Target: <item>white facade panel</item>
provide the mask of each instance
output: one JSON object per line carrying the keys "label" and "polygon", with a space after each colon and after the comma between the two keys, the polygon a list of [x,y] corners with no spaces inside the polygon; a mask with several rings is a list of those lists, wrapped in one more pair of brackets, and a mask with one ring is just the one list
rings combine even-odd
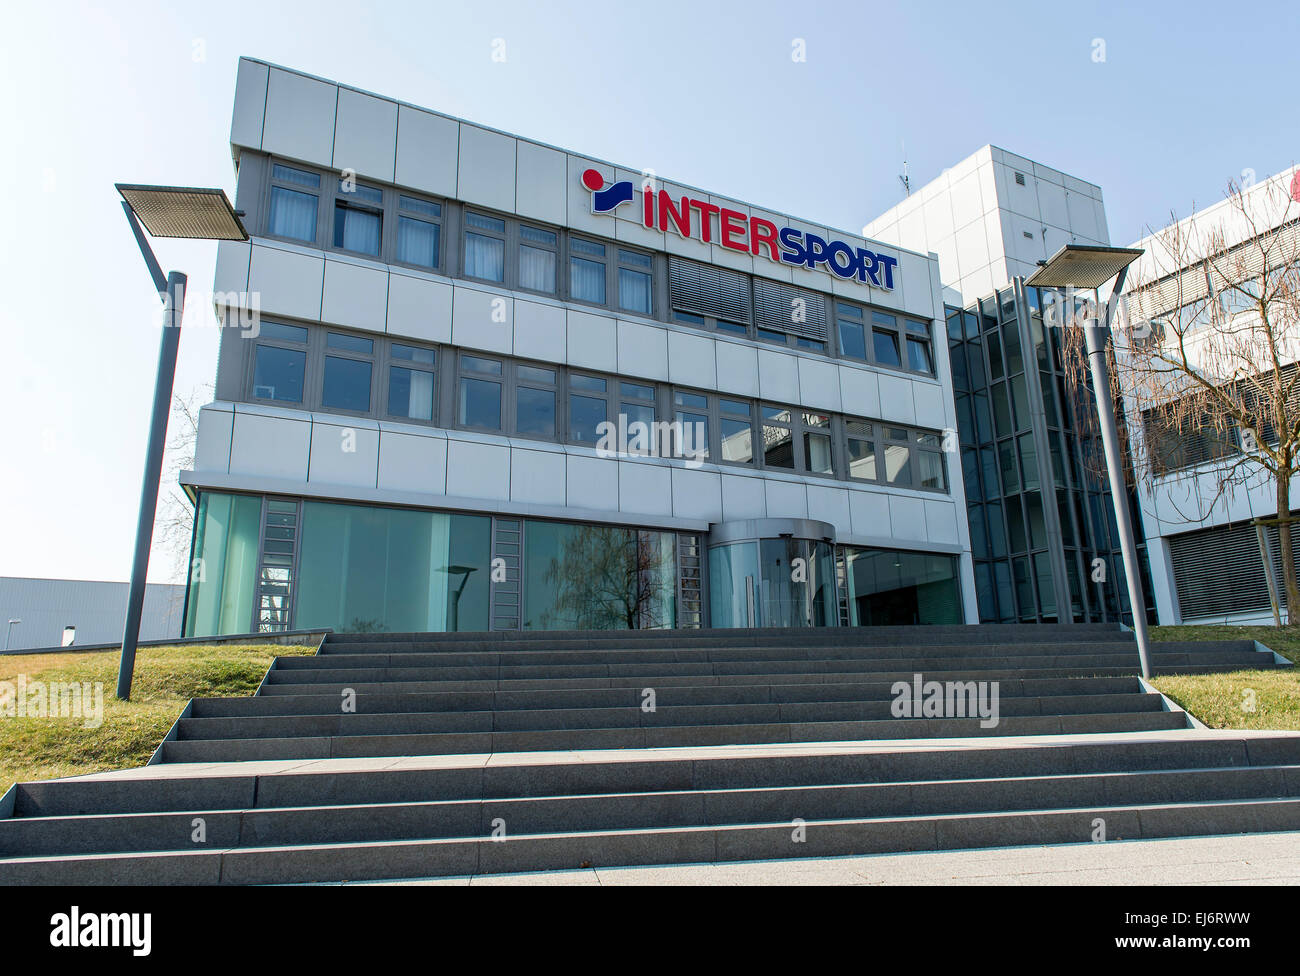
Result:
{"label": "white facade panel", "polygon": [[262,143],[261,148],[266,152],[326,167],[332,164],[337,90],[335,85],[272,67],[269,75]]}
{"label": "white facade panel", "polygon": [[449,436],[447,442],[447,494],[451,496],[499,500],[509,498],[511,450],[509,443],[504,441],[494,442],[484,439],[472,440],[457,436]]}
{"label": "white facade panel", "polygon": [[251,412],[241,404],[235,412],[231,445],[230,473],[260,475],[290,481],[307,482],[311,434],[310,415],[282,416],[271,413]]}
{"label": "white facade panel", "polygon": [[463,123],[460,127],[460,150],[458,166],[458,196],[467,203],[476,204],[499,211],[512,212],[515,207],[516,166],[515,147],[516,140],[511,137]]}
{"label": "white facade panel", "polygon": [[448,283],[414,275],[401,274],[394,271],[389,274],[386,329],[389,334],[432,342],[449,342],[452,334],[452,286]]}
{"label": "white facade panel", "polygon": [[668,355],[668,333],[666,329],[626,320],[617,320],[617,367],[620,374],[666,382],[669,378]]}
{"label": "white facade panel", "polygon": [[564,153],[522,140],[517,141],[515,209],[519,215],[559,225],[564,224],[567,212],[567,161]]}
{"label": "white facade panel", "polygon": [[457,193],[457,180],[459,149],[459,123],[451,119],[403,105],[398,108],[398,125],[395,166],[395,181],[400,185],[439,196],[455,197]]}
{"label": "white facade panel", "polygon": [[383,332],[387,325],[388,271],[381,266],[368,266],[327,257],[325,269],[321,319],[326,322],[368,331]]}
{"label": "white facade panel", "polygon": [[447,439],[439,432],[384,422],[380,426],[380,437],[377,488],[397,491],[442,495],[446,493],[447,457]]}
{"label": "white facade panel", "polygon": [[508,354],[512,351],[513,298],[508,294],[485,291],[457,284],[453,287],[452,342],[456,345],[471,349]]}
{"label": "white facade panel", "polygon": [[318,415],[313,416],[308,477],[308,482],[375,487],[377,482],[379,447],[379,428],[376,422],[359,418],[353,421],[335,416],[326,417]]}
{"label": "white facade panel", "polygon": [[323,255],[254,244],[251,257],[248,291],[259,294],[262,312],[320,320],[325,259]]}
{"label": "white facade panel", "polygon": [[396,151],[398,106],[394,102],[341,87],[338,91],[338,100],[333,152],[333,167],[338,170],[355,172],[357,176],[390,182],[394,180]]}

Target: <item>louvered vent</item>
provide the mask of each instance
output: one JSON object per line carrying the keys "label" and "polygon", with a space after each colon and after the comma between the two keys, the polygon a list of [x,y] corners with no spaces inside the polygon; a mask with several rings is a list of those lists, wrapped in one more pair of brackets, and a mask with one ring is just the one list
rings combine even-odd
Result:
{"label": "louvered vent", "polygon": [[1184,618],[1219,615],[1236,612],[1270,609],[1270,600],[1255,528],[1251,523],[1217,527],[1170,537],[1169,542],[1181,612]]}

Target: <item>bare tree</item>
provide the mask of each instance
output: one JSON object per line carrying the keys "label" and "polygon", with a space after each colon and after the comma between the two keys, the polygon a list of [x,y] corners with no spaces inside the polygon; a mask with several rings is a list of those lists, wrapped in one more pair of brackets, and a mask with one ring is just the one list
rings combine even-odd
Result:
{"label": "bare tree", "polygon": [[[1229,184],[1225,204],[1192,220],[1173,221],[1146,241],[1147,255],[1130,285],[1116,318],[1111,394],[1126,404],[1131,436],[1125,437],[1134,473],[1148,484],[1193,466],[1206,465],[1187,475],[1214,486],[1212,497],[1188,504],[1196,509],[1179,512],[1188,522],[1204,522],[1219,501],[1235,492],[1272,483],[1287,608],[1299,608],[1287,621],[1300,626],[1300,588],[1296,579],[1290,491],[1300,462],[1300,205],[1293,197],[1289,173],[1252,187]],[[1066,336],[1072,386],[1080,388],[1087,371],[1078,327]]]}
{"label": "bare tree", "polygon": [[178,482],[179,472],[194,468],[200,407],[211,401],[214,388],[209,384],[197,387],[186,396],[174,393],[168,431],[167,457],[154,529],[154,545],[172,560],[173,575],[182,580],[188,579],[191,540],[194,522],[194,507]]}

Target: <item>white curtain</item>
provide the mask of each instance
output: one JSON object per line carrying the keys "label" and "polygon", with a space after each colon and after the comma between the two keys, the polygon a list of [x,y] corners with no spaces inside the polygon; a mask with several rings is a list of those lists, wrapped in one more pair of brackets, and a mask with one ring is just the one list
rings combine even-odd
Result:
{"label": "white curtain", "polygon": [[378,256],[380,240],[381,220],[379,215],[348,208],[342,210],[343,226],[343,233],[341,245],[344,249]]}
{"label": "white curtain", "polygon": [[605,304],[605,264],[578,258],[571,258],[571,296],[577,299],[601,304]]}
{"label": "white curtain", "polygon": [[398,225],[397,257],[399,261],[429,267],[436,267],[438,263],[439,231],[438,225],[425,221],[401,216]]}
{"label": "white curtain", "polygon": [[433,383],[434,377],[432,373],[420,370],[408,370],[410,378],[408,416],[413,419],[432,420]]}
{"label": "white curtain", "polygon": [[274,186],[271,193],[270,235],[314,242],[316,235],[317,199],[315,195]]}
{"label": "white curtain", "polygon": [[554,293],[556,285],[556,256],[554,252],[521,244],[520,251],[520,286],[527,289]]}
{"label": "white curtain", "polygon": [[830,438],[825,435],[808,433],[804,435],[807,441],[807,460],[810,472],[829,473],[832,469]]}
{"label": "white curtain", "polygon": [[623,269],[619,269],[620,307],[626,310],[638,312],[649,315],[651,310],[651,299],[650,276],[643,273]]}
{"label": "white curtain", "polygon": [[494,281],[504,281],[504,241],[468,232],[465,236],[466,241],[465,272],[467,276]]}

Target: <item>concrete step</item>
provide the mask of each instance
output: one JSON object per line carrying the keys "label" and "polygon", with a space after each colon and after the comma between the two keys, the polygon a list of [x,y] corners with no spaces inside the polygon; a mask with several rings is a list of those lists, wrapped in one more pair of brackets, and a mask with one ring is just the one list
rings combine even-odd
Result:
{"label": "concrete step", "polygon": [[891,719],[870,721],[777,722],[723,725],[607,728],[342,735],[166,741],[161,746],[163,762],[221,762],[278,759],[445,755],[479,753],[684,747],[789,742],[815,742],[1016,735],[1041,735],[1186,729],[1186,716],[1181,712],[1139,711],[1135,712],[1012,716],[1003,717],[996,728],[982,728],[979,719]]}
{"label": "concrete step", "polygon": [[1048,738],[1009,743],[917,746],[894,750],[875,747],[845,748],[756,749],[737,755],[706,750],[687,754],[630,752],[575,758],[564,755],[496,758],[492,763],[464,763],[432,757],[395,767],[336,769],[329,765],[286,771],[230,769],[176,774],[159,769],[156,776],[69,779],[17,784],[12,815],[18,817],[301,806],[605,793],[756,788],[975,778],[1025,777],[1110,772],[1119,773],[1300,765],[1300,735],[1233,737],[1172,733],[1158,738],[1111,737],[1062,743]]}
{"label": "concrete step", "polygon": [[[436,693],[357,693],[356,706],[358,713],[430,712],[590,707],[641,707],[644,690],[635,683],[619,687],[585,687],[515,691],[463,691]],[[777,702],[852,701],[888,701],[894,698],[894,681],[721,685],[675,685],[655,690],[658,705],[749,704]],[[190,716],[194,718],[215,718],[259,715],[338,715],[342,695],[316,694],[314,687],[303,695],[266,695],[244,698],[194,698]],[[1015,698],[1142,693],[1136,677],[1111,678],[998,679],[1000,700]],[[946,680],[927,676],[926,680]]]}
{"label": "concrete step", "polygon": [[[268,684],[359,682],[585,678],[611,676],[637,677],[652,685],[655,678],[706,675],[773,675],[830,672],[854,674],[907,671],[911,673],[949,670],[956,661],[952,658],[917,657],[909,658],[866,660],[856,659],[648,663],[642,664],[613,661],[571,665],[454,666],[309,667],[300,665],[272,668],[267,677]],[[1081,654],[1036,657],[1004,656],[959,659],[962,667],[973,671],[982,667],[1012,670],[1118,668],[1129,667],[1129,673],[1137,672],[1138,662],[1135,654]],[[1153,655],[1153,665],[1164,667],[1194,666],[1217,666],[1256,667],[1274,662],[1268,653],[1241,650],[1216,652],[1202,655],[1183,652]]]}
{"label": "concrete step", "polygon": [[[371,714],[334,712],[330,714],[181,718],[177,728],[179,740],[243,739],[390,734],[680,727],[689,726],[860,721],[883,721],[894,718],[892,700],[871,701],[808,701],[680,705],[657,703],[654,711],[646,711],[636,702],[620,706],[529,709],[388,712]],[[999,699],[998,710],[1001,717],[1162,711],[1163,701],[1159,694],[1128,693],[1108,695],[1071,695]],[[961,698],[961,707],[972,715],[979,699]]]}
{"label": "concrete step", "polygon": [[187,849],[148,852],[0,858],[0,883],[14,885],[64,884],[103,885],[176,883],[195,884],[256,884],[465,875],[600,866],[709,862],[1089,842],[1100,819],[1110,840],[1300,829],[1300,798],[1271,798],[1193,802],[1087,806],[978,813],[826,819],[804,818],[797,832],[792,821],[718,825],[509,834],[498,840],[468,837],[250,847],[197,852]]}
{"label": "concrete step", "polygon": [[0,822],[0,857],[184,850],[193,847],[194,818],[203,820],[206,848],[256,847],[490,836],[499,819],[511,834],[706,826],[873,817],[924,816],[1143,804],[1300,797],[1300,766],[1086,774],[1012,778],[834,784],[812,786],[625,792],[581,795],[377,803],[17,818]]}
{"label": "concrete step", "polygon": [[817,644],[861,644],[964,643],[985,640],[1021,640],[1031,637],[1040,640],[1133,640],[1133,633],[1112,624],[1046,624],[1029,627],[1018,624],[997,625],[893,626],[862,628],[804,628],[708,629],[645,631],[518,631],[463,633],[336,633],[328,635],[325,642],[328,647],[340,645],[419,645],[493,651],[516,645],[521,649],[605,648],[614,647],[661,647],[668,643],[679,647]]}
{"label": "concrete step", "polygon": [[[958,643],[868,644],[832,644],[804,643],[767,646],[738,646],[679,648],[661,645],[649,647],[605,647],[484,651],[446,650],[424,645],[324,645],[319,655],[280,658],[290,666],[347,667],[373,667],[388,664],[405,667],[552,665],[607,663],[741,662],[751,661],[872,660],[917,657],[1043,656],[1071,654],[1137,652],[1136,641],[1030,641],[1016,640]],[[1202,647],[1207,651],[1255,650],[1253,641],[1198,643],[1176,649],[1184,652]]]}

